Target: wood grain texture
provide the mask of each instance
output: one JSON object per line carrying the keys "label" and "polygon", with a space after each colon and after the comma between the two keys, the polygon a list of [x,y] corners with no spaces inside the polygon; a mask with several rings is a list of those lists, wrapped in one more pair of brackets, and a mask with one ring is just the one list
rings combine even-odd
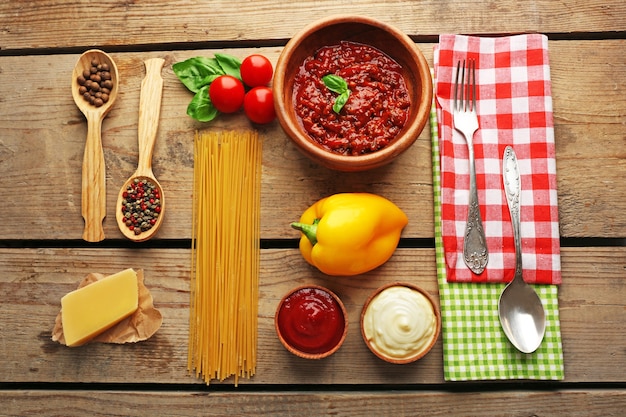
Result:
{"label": "wood grain texture", "polygon": [[[0,249],[0,257],[12,261],[0,264],[0,293],[4,294],[0,308],[0,344],[3,350],[3,359],[0,363],[0,382],[159,383],[203,384],[187,372],[187,355],[190,251],[186,249]],[[358,320],[362,306],[369,294],[383,284],[400,279],[415,283],[438,299],[433,249],[400,249],[384,266],[361,277],[328,277],[309,267],[296,249],[262,250],[259,303],[259,348],[257,374],[250,380],[242,380],[240,384],[299,384],[308,385],[331,384],[443,384],[441,340],[427,356],[416,363],[399,367],[380,361],[367,349],[360,336]],[[623,338],[626,333],[626,311],[624,307],[624,271],[626,267],[626,247],[613,248],[564,248],[562,256],[564,282],[559,293],[566,382],[625,382],[626,354]],[[51,341],[51,330],[63,295],[73,289],[88,272],[113,273],[129,267],[144,269],[146,282],[163,317],[163,326],[152,339],[135,345],[115,346],[95,344],[77,348],[67,348]],[[340,296],[348,311],[349,329],[345,343],[337,353],[322,361],[307,361],[291,355],[280,344],[273,328],[273,317],[280,298],[294,287],[305,283],[314,283],[328,287]]]}
{"label": "wood grain texture", "polygon": [[[118,73],[116,65],[109,55],[101,51],[92,49],[85,52],[80,56],[75,65],[72,74],[71,91],[74,102],[87,119],[87,133],[81,175],[81,212],[84,222],[83,239],[89,242],[99,242],[105,238],[102,223],[106,213],[106,169],[101,138],[102,121],[115,103],[118,93]],[[105,64],[109,66],[110,80],[113,86],[109,92],[109,97],[107,101],[97,106],[87,101],[80,92],[79,77],[83,77],[83,73],[93,67],[92,62],[100,64]]]}
{"label": "wood grain texture", "polygon": [[262,39],[267,41],[288,39],[304,26],[316,19],[337,14],[361,14],[391,23],[410,36],[436,36],[441,33],[495,34],[529,32],[556,33],[574,33],[604,31],[623,31],[626,27],[626,4],[620,0],[571,0],[556,2],[551,0],[515,1],[428,0],[421,1],[396,0],[381,2],[344,0],[322,1],[285,1],[257,0],[253,2],[166,0],[155,0],[150,2],[107,0],[96,2],[76,2],[68,3],[57,0],[31,0],[0,3],[0,48],[5,51],[39,48],[62,48],[92,45],[107,47],[180,43],[202,43],[211,41],[246,42]]}
{"label": "wood grain texture", "polygon": [[449,392],[426,390],[391,391],[385,390],[375,392],[361,391],[346,393],[329,391],[311,392],[281,392],[261,393],[235,392],[221,393],[185,392],[75,391],[20,391],[10,390],[0,393],[0,400],[9,406],[3,408],[11,415],[23,415],[79,417],[87,415],[94,417],[129,417],[149,415],[161,415],[164,409],[172,410],[172,416],[223,416],[227,415],[248,416],[270,415],[274,417],[301,416],[362,416],[365,409],[370,416],[418,416],[441,417],[445,416],[466,417],[524,417],[528,416],[543,417],[561,415],[571,417],[617,417],[622,415],[626,396],[624,391],[603,389],[588,391],[566,389],[547,392],[505,392],[506,401],[502,400],[502,393],[484,392]]}
{"label": "wood grain texture", "polygon": [[[622,0],[507,1],[441,0],[372,2],[367,0],[299,1],[106,0],[92,1],[29,0],[0,2],[0,193],[3,203],[0,219],[0,414],[49,416],[232,415],[365,415],[418,416],[619,416],[626,405],[626,310],[624,301],[626,262],[626,46],[626,3]],[[563,285],[558,289],[565,365],[565,382],[507,382],[446,383],[443,379],[441,342],[421,361],[401,368],[378,360],[365,348],[356,324],[364,299],[381,284],[401,279],[419,284],[437,298],[434,248],[399,248],[388,263],[358,279],[327,277],[307,265],[296,249],[262,249],[259,303],[259,358],[256,376],[235,389],[230,380],[209,386],[187,373],[190,249],[185,247],[190,237],[194,130],[253,128],[242,113],[221,117],[207,125],[194,121],[184,114],[192,96],[172,73],[172,64],[190,57],[220,52],[242,57],[257,51],[275,63],[286,41],[312,20],[340,13],[362,14],[390,23],[414,39],[432,66],[432,52],[439,33],[494,35],[521,33],[548,33],[556,136],[560,231],[566,242],[585,245],[592,241],[578,238],[612,238],[620,247],[562,247]],[[395,201],[410,217],[402,241],[414,246],[412,238],[433,239],[433,202],[429,130],[425,129],[411,148],[390,166],[363,173],[338,175],[309,161],[291,144],[277,123],[257,127],[264,138],[261,226],[263,239],[295,239],[299,236],[288,225],[321,196],[344,191],[371,191]],[[51,330],[62,298],[89,272],[113,273],[128,267],[143,268],[156,305],[164,316],[163,326],[150,341],[128,346],[90,345],[73,349],[51,342]],[[69,93],[72,70],[80,53],[94,46],[109,51],[119,68],[120,88],[115,106],[102,125],[107,215],[103,224],[106,241],[95,246],[82,242],[81,171],[88,124]],[[118,190],[138,165],[138,111],[145,59],[164,58],[161,114],[152,167],[168,197],[167,215],[157,237],[147,245],[125,243],[113,216]],[[298,359],[281,347],[273,328],[273,315],[281,295],[303,282],[325,285],[341,296],[348,310],[350,325],[346,342],[334,356],[316,363]]]}
{"label": "wood grain texture", "polygon": [[[152,158],[160,121],[160,115],[162,99],[163,81],[161,73],[165,60],[161,58],[152,58],[145,61],[145,75],[141,83],[138,123],[138,165],[135,171],[119,189],[115,207],[115,216],[120,232],[127,238],[135,242],[143,242],[153,237],[158,231],[163,221],[166,207],[163,189],[160,183],[155,176],[152,169]],[[145,230],[138,234],[133,231],[138,229],[130,230],[125,223],[126,219],[120,209],[124,200],[124,194],[134,180],[143,181],[147,179],[155,185],[160,195],[160,215],[151,229]]]}
{"label": "wood grain texture", "polygon": [[[87,126],[84,118],[73,103],[69,88],[71,70],[76,60],[74,55],[0,57],[0,168],[0,193],[6,201],[0,215],[3,239],[48,239],[80,239],[83,223],[80,213],[80,169]],[[562,237],[626,237],[626,199],[615,197],[626,195],[626,87],[626,61],[623,54],[615,53],[626,49],[625,40],[553,41],[549,43],[553,86],[558,185],[561,232]],[[166,60],[163,72],[164,84],[160,125],[154,150],[153,169],[168,198],[167,217],[155,239],[190,238],[193,161],[193,132],[197,129],[253,128],[243,114],[225,115],[208,124],[193,121],[184,113],[192,96],[177,79],[170,66],[174,63],[196,55],[212,56],[215,50],[112,54],[120,71],[120,92],[117,103],[103,123],[102,136],[107,174],[107,217],[104,222],[105,236],[115,239],[122,238],[113,213],[119,189],[137,166],[137,120],[140,84],[144,73],[143,60],[159,56]],[[363,173],[338,173],[316,165],[297,151],[276,122],[259,128],[264,140],[262,199],[262,237],[268,239],[298,237],[287,225],[300,217],[301,212],[320,197],[341,191],[368,191],[381,194],[398,204],[408,215],[409,223],[402,236],[408,238],[433,238],[432,183],[429,130],[425,129],[412,147],[391,165]],[[44,60],[51,76],[45,84],[30,89],[20,82],[22,76]],[[231,49],[221,51],[242,57],[254,51],[263,53],[275,63],[281,48],[256,49]],[[433,44],[419,44],[431,65]],[[29,210],[24,210],[26,189],[29,195]],[[585,94],[571,85],[585,86]]]}

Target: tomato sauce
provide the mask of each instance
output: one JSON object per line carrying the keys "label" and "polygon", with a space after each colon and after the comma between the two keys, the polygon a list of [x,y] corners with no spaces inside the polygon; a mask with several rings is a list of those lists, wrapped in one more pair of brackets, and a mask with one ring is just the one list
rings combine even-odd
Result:
{"label": "tomato sauce", "polygon": [[[300,67],[294,81],[293,98],[296,113],[302,125],[312,139],[330,151],[345,155],[359,155],[374,152],[385,147],[394,139],[404,126],[408,118],[410,103],[409,93],[399,64],[379,50],[367,45],[344,41],[337,45],[322,48],[306,59]],[[327,74],[335,74],[347,81],[350,92],[350,96],[338,115],[332,108],[337,94],[328,89],[321,79]]]}
{"label": "tomato sauce", "polygon": [[342,340],[345,324],[345,319],[343,311],[331,294],[318,288],[303,288],[296,291],[285,299],[278,313],[278,326],[282,336],[287,343],[298,350],[311,354],[324,353],[332,349]]}

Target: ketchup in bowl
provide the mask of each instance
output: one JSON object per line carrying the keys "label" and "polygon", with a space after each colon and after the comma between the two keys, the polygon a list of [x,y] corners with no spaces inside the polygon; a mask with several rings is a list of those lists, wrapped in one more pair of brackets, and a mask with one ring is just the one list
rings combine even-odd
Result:
{"label": "ketchup in bowl", "polygon": [[337,296],[328,290],[318,286],[311,285],[297,288],[282,299],[278,307],[275,318],[276,330],[281,341],[288,350],[298,356],[311,359],[317,359],[328,356],[336,351],[343,342],[347,331],[346,313],[345,308]]}

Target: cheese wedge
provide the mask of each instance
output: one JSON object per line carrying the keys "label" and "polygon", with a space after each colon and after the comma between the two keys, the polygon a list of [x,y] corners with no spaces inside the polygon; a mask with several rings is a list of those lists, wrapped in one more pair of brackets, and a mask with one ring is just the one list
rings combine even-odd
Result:
{"label": "cheese wedge", "polygon": [[113,326],[136,311],[138,307],[138,284],[136,272],[132,269],[127,269],[69,293],[61,299],[61,312],[64,337],[67,346],[79,346]]}

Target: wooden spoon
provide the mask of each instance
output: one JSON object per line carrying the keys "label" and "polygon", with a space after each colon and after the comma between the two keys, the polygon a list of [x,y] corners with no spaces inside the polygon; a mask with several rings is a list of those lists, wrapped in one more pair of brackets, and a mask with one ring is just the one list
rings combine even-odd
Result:
{"label": "wooden spoon", "polygon": [[[86,117],[88,128],[82,168],[82,185],[81,212],[85,222],[83,234],[83,239],[90,242],[97,242],[104,239],[104,232],[102,226],[103,219],[106,215],[105,165],[101,139],[101,128],[103,119],[111,109],[118,95],[119,80],[117,67],[111,57],[102,51],[93,49],[84,52],[80,57],[73,70],[71,89],[73,98],[77,106]],[[80,86],[77,80],[84,70],[90,68],[92,59],[102,64],[108,64],[113,86],[109,95],[108,101],[101,106],[97,107],[85,100],[79,91]]]}
{"label": "wooden spoon", "polygon": [[[138,148],[139,154],[138,167],[134,174],[127,180],[120,190],[117,201],[116,210],[116,217],[119,228],[123,235],[133,241],[140,242],[150,239],[158,230],[162,224],[165,205],[164,193],[161,186],[155,177],[152,170],[152,156],[159,122],[162,94],[163,80],[161,76],[161,71],[165,61],[159,58],[145,60],[146,74],[141,84],[138,126]],[[154,218],[155,222],[150,229],[136,233],[135,226],[132,231],[126,224],[126,217],[122,211],[122,207],[125,200],[124,194],[135,179],[143,183],[150,182],[155,185],[159,195],[160,213]]]}

